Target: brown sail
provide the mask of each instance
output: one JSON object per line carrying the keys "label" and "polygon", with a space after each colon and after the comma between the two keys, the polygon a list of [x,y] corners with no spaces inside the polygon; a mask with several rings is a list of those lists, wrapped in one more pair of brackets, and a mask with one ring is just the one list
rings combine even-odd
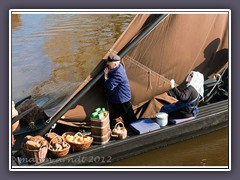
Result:
{"label": "brown sail", "polygon": [[[130,82],[133,108],[138,118],[151,117],[158,111],[162,105],[168,102],[173,102],[176,100],[166,94],[170,89],[170,80],[174,78],[177,84],[181,84],[185,79],[188,73],[193,70],[199,71],[204,74],[205,79],[214,75],[219,72],[228,65],[228,18],[228,13],[212,13],[208,14],[167,14],[163,15],[157,14],[138,14],[132,21],[116,42],[103,58],[92,72],[66,102],[51,116],[49,125],[42,130],[41,134],[47,132],[51,125],[64,116],[64,121],[71,125],[72,122],[81,121],[88,121],[92,112],[98,107],[107,107],[106,97],[104,89],[103,78],[103,69],[105,66],[105,60],[110,53],[114,53],[121,56]],[[145,33],[143,37],[141,33]]]}

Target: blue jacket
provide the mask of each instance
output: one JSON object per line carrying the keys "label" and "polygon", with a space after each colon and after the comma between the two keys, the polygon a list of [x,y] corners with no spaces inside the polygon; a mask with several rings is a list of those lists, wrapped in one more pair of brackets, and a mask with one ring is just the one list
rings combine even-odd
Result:
{"label": "blue jacket", "polygon": [[115,103],[124,103],[131,100],[131,93],[128,79],[124,68],[122,64],[120,62],[119,66],[118,66],[109,72],[107,81],[106,79],[105,81],[105,85],[107,92],[108,97],[107,97],[110,102]]}

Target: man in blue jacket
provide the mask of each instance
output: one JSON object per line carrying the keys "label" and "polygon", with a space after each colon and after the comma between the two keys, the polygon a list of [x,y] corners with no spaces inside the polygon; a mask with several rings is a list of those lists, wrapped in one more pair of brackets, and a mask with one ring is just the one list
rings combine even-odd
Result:
{"label": "man in blue jacket", "polygon": [[117,118],[121,116],[123,120],[126,127],[128,127],[130,123],[131,123],[137,120],[137,119],[132,108],[132,105],[130,101],[131,99],[131,93],[128,79],[124,68],[120,61],[122,59],[117,55],[109,55],[107,61],[107,66],[104,70],[105,88],[106,88],[109,107],[110,118],[111,122],[111,126],[112,128],[115,122],[113,122],[115,118]]}

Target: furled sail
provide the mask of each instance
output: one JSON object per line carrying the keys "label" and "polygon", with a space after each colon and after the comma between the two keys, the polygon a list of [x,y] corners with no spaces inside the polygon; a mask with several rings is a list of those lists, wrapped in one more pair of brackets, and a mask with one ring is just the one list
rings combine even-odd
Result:
{"label": "furled sail", "polygon": [[[43,135],[49,127],[64,115],[64,121],[68,122],[88,120],[93,110],[98,107],[107,107],[106,97],[103,85],[103,70],[105,66],[105,60],[110,53],[114,53],[121,56],[129,79],[132,96],[132,103],[135,111],[138,118],[150,117],[157,112],[164,103],[176,100],[166,94],[170,89],[170,80],[174,78],[177,84],[181,84],[185,79],[188,73],[193,70],[202,72],[206,78],[213,75],[221,70],[228,62],[228,14],[214,14],[210,14],[170,14],[166,15],[154,14],[138,14],[132,21],[116,42],[92,72],[86,79],[65,103],[50,119],[50,123],[42,132]],[[140,39],[135,43],[133,42],[138,38]],[[144,36],[140,35],[145,32]]]}

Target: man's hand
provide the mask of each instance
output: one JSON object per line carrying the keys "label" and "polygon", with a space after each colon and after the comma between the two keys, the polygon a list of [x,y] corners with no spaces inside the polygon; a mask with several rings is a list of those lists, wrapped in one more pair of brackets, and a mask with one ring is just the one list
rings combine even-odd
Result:
{"label": "man's hand", "polygon": [[104,77],[106,81],[108,79],[108,75],[109,71],[110,71],[108,67],[107,66],[104,70]]}

